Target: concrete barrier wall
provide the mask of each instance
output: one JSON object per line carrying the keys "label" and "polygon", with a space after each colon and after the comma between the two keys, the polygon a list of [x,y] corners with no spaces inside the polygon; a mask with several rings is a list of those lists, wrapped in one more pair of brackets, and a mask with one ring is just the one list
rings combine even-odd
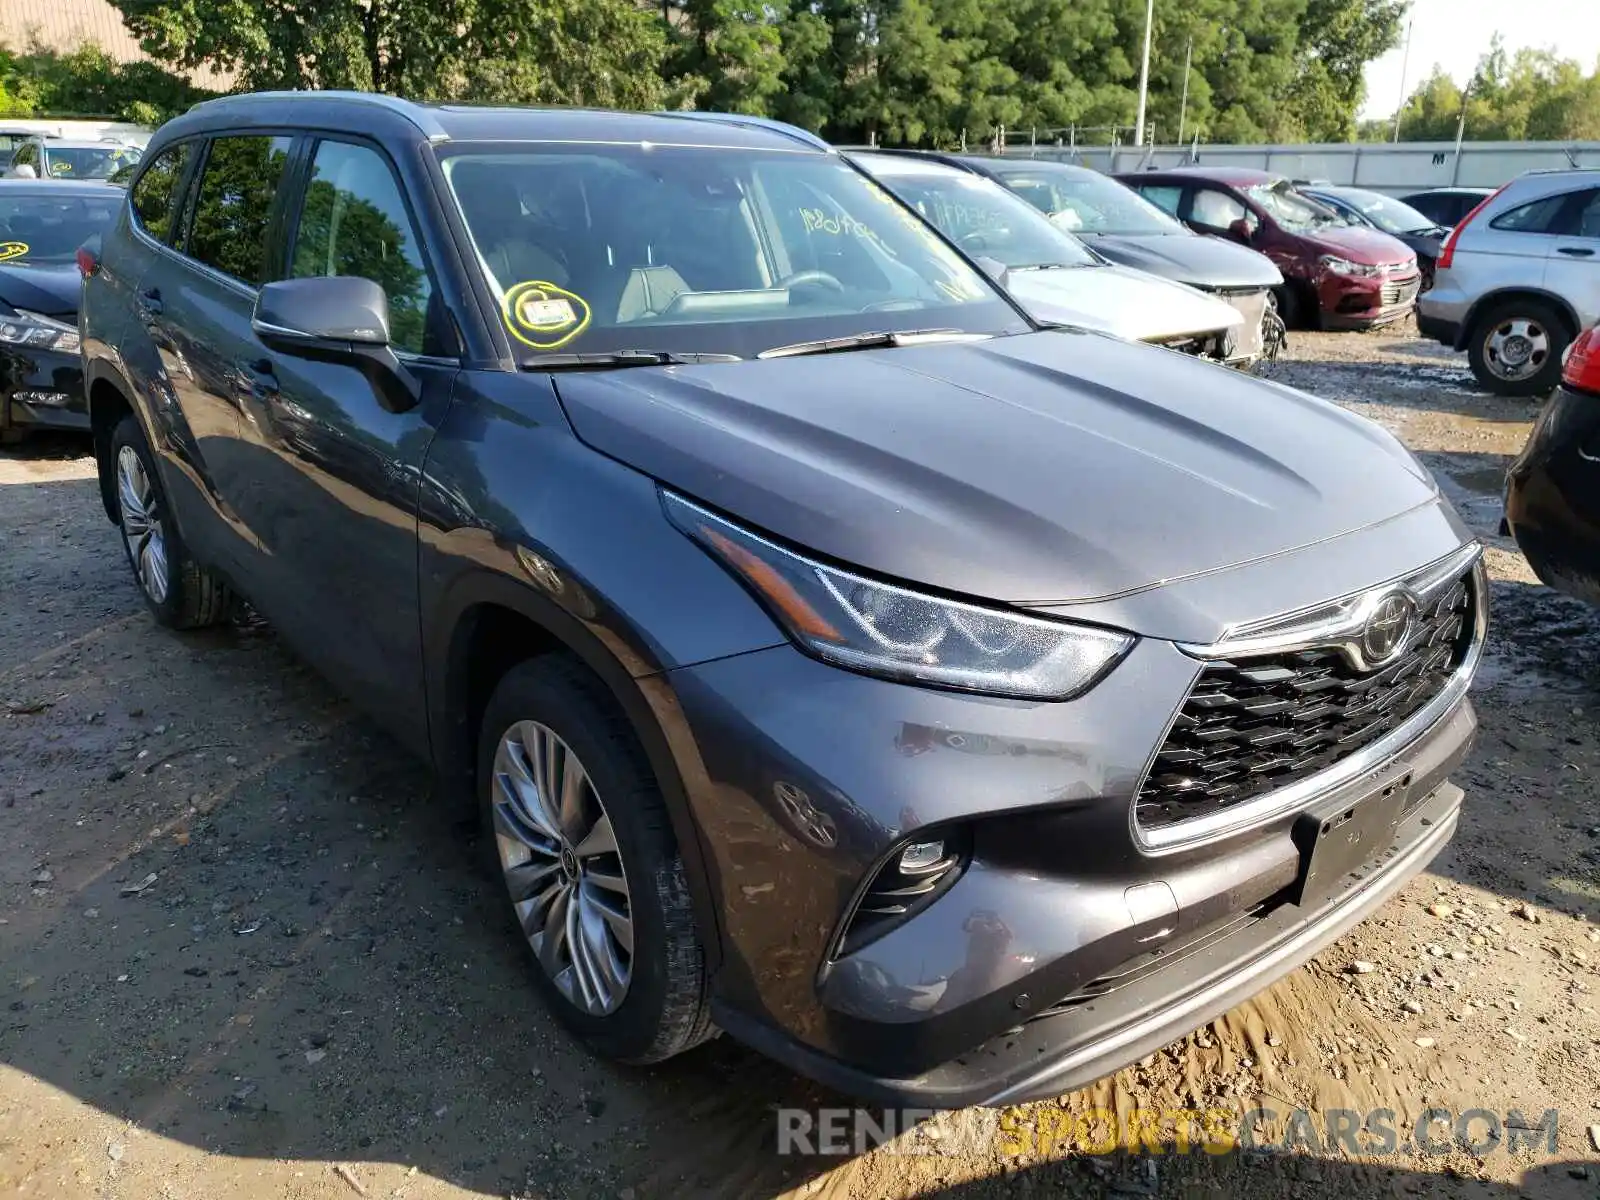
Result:
{"label": "concrete barrier wall", "polygon": [[1061,159],[1109,172],[1136,172],[1142,169],[1188,165],[1244,167],[1271,171],[1285,176],[1360,186],[1381,192],[1398,193],[1447,186],[1497,187],[1527,170],[1578,167],[1600,169],[1600,142],[1464,142],[1458,159],[1453,142],[1428,143],[1285,145],[1203,145],[1196,147],[1082,147],[1012,144],[1005,149],[1006,157]]}

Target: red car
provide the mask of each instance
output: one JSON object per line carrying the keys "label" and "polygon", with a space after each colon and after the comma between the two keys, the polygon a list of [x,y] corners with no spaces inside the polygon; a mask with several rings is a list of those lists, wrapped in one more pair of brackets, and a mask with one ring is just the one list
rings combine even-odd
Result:
{"label": "red car", "polygon": [[1421,282],[1415,253],[1402,242],[1377,230],[1346,225],[1336,213],[1298,193],[1286,178],[1267,172],[1247,169],[1190,167],[1119,175],[1121,181],[1198,232],[1228,238],[1265,254],[1278,266],[1286,281],[1278,293],[1279,308],[1287,323],[1326,328],[1373,328],[1401,319],[1412,310]]}

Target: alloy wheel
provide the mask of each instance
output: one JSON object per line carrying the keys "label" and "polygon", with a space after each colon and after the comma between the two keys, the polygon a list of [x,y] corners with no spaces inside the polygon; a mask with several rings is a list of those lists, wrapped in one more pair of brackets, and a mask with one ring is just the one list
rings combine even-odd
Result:
{"label": "alloy wheel", "polygon": [[1551,351],[1550,334],[1539,321],[1522,317],[1512,317],[1498,323],[1487,332],[1484,345],[1484,361],[1495,376],[1510,382],[1525,380],[1537,374],[1547,361]]}
{"label": "alloy wheel", "polygon": [[628,884],[609,814],[586,769],[564,740],[541,722],[521,721],[512,726],[500,739],[493,767],[493,823],[502,874],[523,932],[548,978],[574,1006],[592,1017],[615,1013],[627,994],[633,958],[633,923]]}
{"label": "alloy wheel", "polygon": [[133,447],[125,445],[119,451],[117,461],[117,483],[121,517],[121,530],[140,585],[151,601],[159,605],[165,601],[169,590],[169,573],[166,538],[158,499],[142,461]]}

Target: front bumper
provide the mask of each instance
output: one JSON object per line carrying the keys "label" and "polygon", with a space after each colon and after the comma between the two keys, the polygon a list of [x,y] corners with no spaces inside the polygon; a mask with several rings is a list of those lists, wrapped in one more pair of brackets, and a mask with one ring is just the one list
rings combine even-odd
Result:
{"label": "front bumper", "polygon": [[1316,284],[1323,328],[1331,329],[1366,329],[1379,327],[1402,319],[1414,310],[1420,287],[1420,275],[1381,277],[1350,277],[1324,271]]}
{"label": "front bumper", "polygon": [[62,429],[88,431],[90,423],[79,355],[0,346],[0,430]]}
{"label": "front bumper", "polygon": [[1600,398],[1576,393],[1559,387],[1543,408],[1522,452],[1507,471],[1506,523],[1538,577],[1550,587],[1600,606],[1600,506],[1595,503],[1600,476]]}
{"label": "front bumper", "polygon": [[[1023,703],[913,688],[838,671],[784,645],[676,670],[658,681],[683,719],[684,774],[717,904],[723,954],[713,985],[714,1017],[723,1029],[805,1074],[882,1102],[938,1107],[993,1102],[1057,1091],[1114,1070],[1271,982],[1365,914],[1443,844],[1460,795],[1445,780],[1469,745],[1475,722],[1464,694],[1471,667],[1411,725],[1288,805],[1268,805],[1248,823],[1147,847],[1129,820],[1145,769],[1202,665],[1171,642],[1147,638],[1088,696],[1062,704]],[[1308,806],[1359,799],[1400,785],[1417,803],[1368,877],[1313,913],[1297,905],[1303,857],[1294,826]],[[926,841],[959,824],[971,833],[971,861],[936,901],[866,943],[837,951],[840,923],[865,879],[905,840]]]}

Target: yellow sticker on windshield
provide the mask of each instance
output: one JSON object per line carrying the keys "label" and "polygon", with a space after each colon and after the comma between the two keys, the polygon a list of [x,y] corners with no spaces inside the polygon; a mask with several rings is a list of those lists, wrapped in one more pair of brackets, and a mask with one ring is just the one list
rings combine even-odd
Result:
{"label": "yellow sticker on windshield", "polygon": [[591,315],[590,306],[575,293],[547,281],[535,280],[517,284],[507,291],[503,303],[503,315],[509,330],[518,340],[535,349],[546,351],[558,349],[573,340],[587,328]]}
{"label": "yellow sticker on windshield", "polygon": [[73,169],[72,162],[64,160],[53,160],[50,165],[50,173],[55,176],[70,174]]}
{"label": "yellow sticker on windshield", "polygon": [[30,248],[27,243],[15,241],[0,242],[0,262],[23,257],[27,255]]}

